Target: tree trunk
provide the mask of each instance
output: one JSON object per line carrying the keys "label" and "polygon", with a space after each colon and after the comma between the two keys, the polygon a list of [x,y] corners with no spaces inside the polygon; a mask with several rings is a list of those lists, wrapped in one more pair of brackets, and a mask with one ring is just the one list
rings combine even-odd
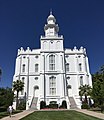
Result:
{"label": "tree trunk", "polygon": [[80,100],[82,101],[82,96],[80,96]]}
{"label": "tree trunk", "polygon": [[85,103],[87,103],[88,105],[87,95],[85,93]]}

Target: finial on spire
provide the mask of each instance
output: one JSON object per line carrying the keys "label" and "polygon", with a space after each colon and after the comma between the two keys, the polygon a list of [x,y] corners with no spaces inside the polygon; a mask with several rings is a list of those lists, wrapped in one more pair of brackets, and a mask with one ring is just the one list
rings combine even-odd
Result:
{"label": "finial on spire", "polygon": [[50,9],[50,15],[52,15],[52,9]]}

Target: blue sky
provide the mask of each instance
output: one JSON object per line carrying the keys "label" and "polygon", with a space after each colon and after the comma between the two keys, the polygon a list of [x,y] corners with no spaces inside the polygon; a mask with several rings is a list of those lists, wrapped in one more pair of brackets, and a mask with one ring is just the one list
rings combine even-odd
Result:
{"label": "blue sky", "polygon": [[50,0],[52,1],[46,0],[0,0],[0,68],[1,66],[3,72],[2,77],[2,79],[0,83],[0,87],[11,87],[12,80],[14,72],[15,66],[15,61],[17,53],[17,49],[23,46],[25,50],[28,46],[32,49],[41,47],[40,46],[40,35],[44,35],[44,29],[43,29],[50,11],[51,8],[53,12],[53,14],[56,18],[58,25],[59,23],[60,30],[59,34],[65,35],[64,36],[64,44],[65,48],[71,48],[71,50],[74,46],[78,47],[83,46],[87,49],[87,53],[89,58],[91,73],[95,73],[99,68],[100,66],[104,64],[104,0]]}

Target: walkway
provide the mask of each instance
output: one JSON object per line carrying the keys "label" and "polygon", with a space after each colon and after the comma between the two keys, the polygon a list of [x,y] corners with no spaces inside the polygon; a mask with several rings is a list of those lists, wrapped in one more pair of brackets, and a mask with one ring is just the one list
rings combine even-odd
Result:
{"label": "walkway", "polygon": [[[34,112],[34,110],[26,110],[22,112],[17,114],[12,115],[11,119],[9,116],[7,117],[2,118],[1,120],[18,120]],[[89,115],[94,117],[99,118],[103,120],[104,120],[104,114],[91,111],[90,111],[83,109],[71,109],[77,111],[78,112],[85,113],[83,114]],[[43,111],[49,111],[47,110],[40,110]],[[55,110],[57,111],[60,109]],[[54,110],[49,110],[52,111]]]}
{"label": "walkway", "polygon": [[35,111],[33,110],[26,110],[20,113],[15,114],[10,117],[8,116],[9,117],[5,117],[1,119],[0,120],[18,120],[32,113],[33,112]]}
{"label": "walkway", "polygon": [[99,113],[92,111],[91,111],[84,109],[74,109],[75,111],[83,113],[87,115],[89,115],[94,117],[99,118],[103,120],[104,120],[104,114],[103,113]]}

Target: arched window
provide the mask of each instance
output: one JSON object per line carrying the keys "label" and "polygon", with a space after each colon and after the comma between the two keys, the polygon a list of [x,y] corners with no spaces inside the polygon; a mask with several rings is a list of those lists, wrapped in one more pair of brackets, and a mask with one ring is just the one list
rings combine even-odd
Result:
{"label": "arched window", "polygon": [[83,76],[81,76],[80,79],[80,86],[84,85],[83,84]]}
{"label": "arched window", "polygon": [[68,90],[69,89],[72,89],[72,86],[71,85],[67,85]]}
{"label": "arched window", "polygon": [[56,77],[53,76],[49,78],[49,91],[50,95],[56,95]]}
{"label": "arched window", "polygon": [[23,76],[22,78],[22,82],[24,82],[25,78]]}
{"label": "arched window", "polygon": [[23,64],[22,68],[22,72],[25,72],[25,64]]}
{"label": "arched window", "polygon": [[35,77],[35,80],[38,80],[38,77]]}
{"label": "arched window", "polygon": [[40,86],[35,85],[37,86],[34,86],[34,88],[35,90],[40,88],[38,87]]}
{"label": "arched window", "polygon": [[79,71],[82,71],[82,65],[83,64],[79,63]]}
{"label": "arched window", "polygon": [[38,69],[39,65],[37,64],[35,64],[35,72],[38,72]]}
{"label": "arched window", "polygon": [[47,47],[47,42],[45,40],[43,43],[43,49],[46,49]]}
{"label": "arched window", "polygon": [[50,55],[49,58],[49,70],[55,70],[55,55]]}
{"label": "arched window", "polygon": [[66,63],[66,72],[69,72],[69,63]]}
{"label": "arched window", "polygon": [[57,41],[56,44],[56,48],[58,49],[62,48],[61,47],[60,41]]}
{"label": "arched window", "polygon": [[[25,94],[24,93],[24,87],[22,91],[21,90],[21,95]],[[23,84],[25,79],[23,76],[22,79]]]}

